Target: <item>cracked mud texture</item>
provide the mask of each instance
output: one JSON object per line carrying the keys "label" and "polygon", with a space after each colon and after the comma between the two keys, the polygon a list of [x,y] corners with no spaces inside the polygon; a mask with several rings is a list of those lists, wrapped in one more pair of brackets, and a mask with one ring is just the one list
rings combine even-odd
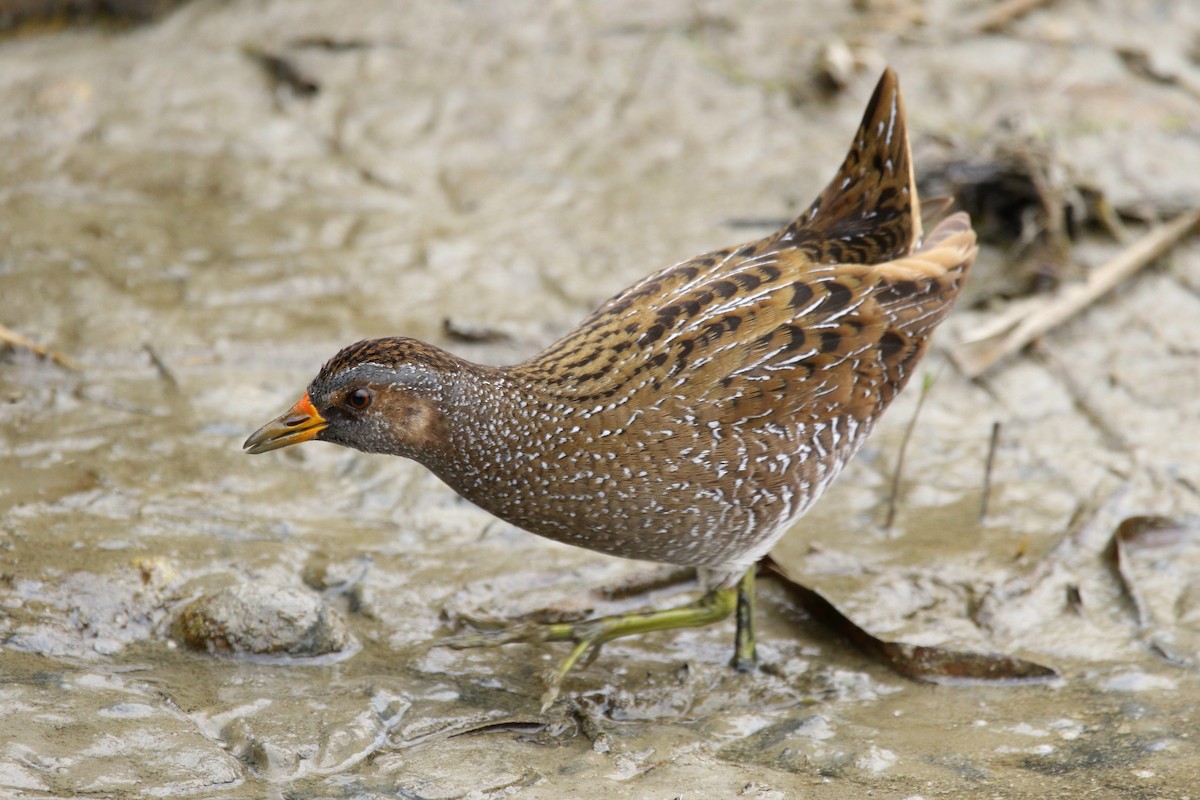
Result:
{"label": "cracked mud texture", "polygon": [[[882,65],[896,66],[905,90],[920,168],[945,143],[980,152],[1015,127],[1051,143],[1063,167],[1120,209],[1167,214],[1200,205],[1200,11],[1189,3],[1054,2],[995,33],[975,33],[976,5],[955,3],[329,3],[191,3],[150,25],[129,30],[16,31],[0,42],[0,323],[78,361],[74,372],[15,348],[0,353],[0,792],[12,797],[708,797],[1197,797],[1200,594],[1195,536],[1138,557],[1153,624],[1140,625],[1103,551],[1123,518],[1151,513],[1186,521],[1200,515],[1200,242],[1194,237],[1027,352],[971,384],[945,362],[944,347],[1004,310],[1005,300],[962,305],[939,335],[924,370],[936,378],[908,448],[896,525],[881,529],[892,468],[918,392],[902,397],[839,484],[782,543],[776,556],[873,634],[920,644],[1009,652],[1055,666],[1064,678],[1051,686],[935,686],[905,680],[810,626],[777,585],[762,581],[759,674],[729,671],[732,625],[617,641],[565,683],[564,700],[546,718],[536,714],[542,674],[564,651],[553,645],[458,651],[430,646],[451,631],[442,611],[510,616],[545,606],[598,613],[672,601],[672,591],[608,601],[587,592],[641,567],[543,541],[490,519],[413,464],[318,444],[252,459],[239,452],[244,436],[293,402],[324,359],[355,338],[406,333],[497,364],[534,353],[612,293],[658,266],[767,232],[732,221],[784,219],[802,209],[835,170]],[[271,585],[344,619],[354,644],[340,653],[302,659],[218,656],[175,645],[170,628],[189,601]],[[859,61],[841,93],[814,78],[814,67],[835,43]],[[1121,246],[1093,231],[1070,250],[1077,271],[1096,266]],[[983,469],[993,422],[1002,423],[987,518],[978,520]],[[448,343],[444,319],[508,334],[496,343]],[[1004,245],[983,252],[974,277],[983,287],[1010,262]]]}

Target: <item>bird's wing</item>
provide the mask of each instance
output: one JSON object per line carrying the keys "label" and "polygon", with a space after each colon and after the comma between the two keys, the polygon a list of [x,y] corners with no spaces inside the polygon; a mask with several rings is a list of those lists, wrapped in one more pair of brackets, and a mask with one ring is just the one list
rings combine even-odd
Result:
{"label": "bird's wing", "polygon": [[[727,421],[775,418],[817,423],[838,415],[871,418],[905,385],[928,343],[929,335],[950,309],[977,248],[966,214],[956,214],[941,223],[924,245],[911,254],[876,265],[846,264],[810,266],[800,271],[802,279],[775,284],[758,296],[744,295],[723,314],[674,341],[674,352],[686,351],[693,365],[662,390],[670,394],[688,384],[688,394],[709,418]],[[725,331],[738,333],[726,340]]]}

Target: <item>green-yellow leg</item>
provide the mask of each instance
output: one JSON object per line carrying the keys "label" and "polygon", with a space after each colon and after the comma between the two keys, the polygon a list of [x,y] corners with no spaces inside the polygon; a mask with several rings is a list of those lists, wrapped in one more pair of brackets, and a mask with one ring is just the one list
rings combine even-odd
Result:
{"label": "green-yellow leg", "polygon": [[[607,616],[575,623],[557,623],[545,625],[515,625],[499,630],[454,637],[443,641],[444,645],[457,648],[518,642],[573,641],[575,646],[551,676],[548,687],[542,698],[542,712],[546,711],[557,697],[562,681],[579,660],[590,650],[594,652],[605,643],[618,638],[662,630],[690,627],[700,627],[720,621],[731,615],[739,604],[739,588],[715,589],[691,604],[659,611]],[[753,638],[750,634],[749,647],[753,654]],[[750,591],[754,587],[751,578]]]}
{"label": "green-yellow leg", "polygon": [[757,660],[753,621],[755,610],[756,589],[755,585],[756,567],[752,566],[739,581],[737,589],[735,652],[730,664],[739,672],[751,672],[756,668]]}
{"label": "green-yellow leg", "polygon": [[607,642],[622,637],[669,629],[706,626],[727,618],[735,609],[737,602],[736,590],[731,588],[711,591],[692,604],[659,611],[607,616],[578,623],[548,624],[546,641],[575,641],[576,645],[555,671],[542,698],[542,711],[547,710],[556,698],[562,681],[583,655],[590,650],[594,652]]}

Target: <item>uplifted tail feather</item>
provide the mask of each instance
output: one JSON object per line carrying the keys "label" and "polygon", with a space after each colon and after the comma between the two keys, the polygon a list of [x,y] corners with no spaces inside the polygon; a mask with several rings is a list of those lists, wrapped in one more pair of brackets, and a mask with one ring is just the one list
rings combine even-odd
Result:
{"label": "uplifted tail feather", "polygon": [[878,263],[907,255],[913,251],[921,237],[921,220],[905,117],[904,103],[895,72],[888,67],[884,72],[868,105],[849,152],[834,178],[807,211],[791,224],[780,237],[806,252],[815,263]]}
{"label": "uplifted tail feather", "polygon": [[972,263],[977,252],[976,237],[967,214],[960,211],[951,215],[939,223],[918,248],[908,255],[876,266],[874,271],[885,284],[913,280],[937,278],[947,273],[964,272]]}

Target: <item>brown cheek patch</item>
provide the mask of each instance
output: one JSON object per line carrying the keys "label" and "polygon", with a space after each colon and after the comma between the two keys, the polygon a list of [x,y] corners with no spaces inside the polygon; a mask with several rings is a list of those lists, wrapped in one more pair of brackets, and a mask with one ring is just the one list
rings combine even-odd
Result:
{"label": "brown cheek patch", "polygon": [[404,429],[408,439],[416,449],[420,450],[432,446],[441,440],[442,435],[440,431],[444,419],[435,408],[432,402],[425,400],[415,400],[410,404],[405,406],[402,412]]}

